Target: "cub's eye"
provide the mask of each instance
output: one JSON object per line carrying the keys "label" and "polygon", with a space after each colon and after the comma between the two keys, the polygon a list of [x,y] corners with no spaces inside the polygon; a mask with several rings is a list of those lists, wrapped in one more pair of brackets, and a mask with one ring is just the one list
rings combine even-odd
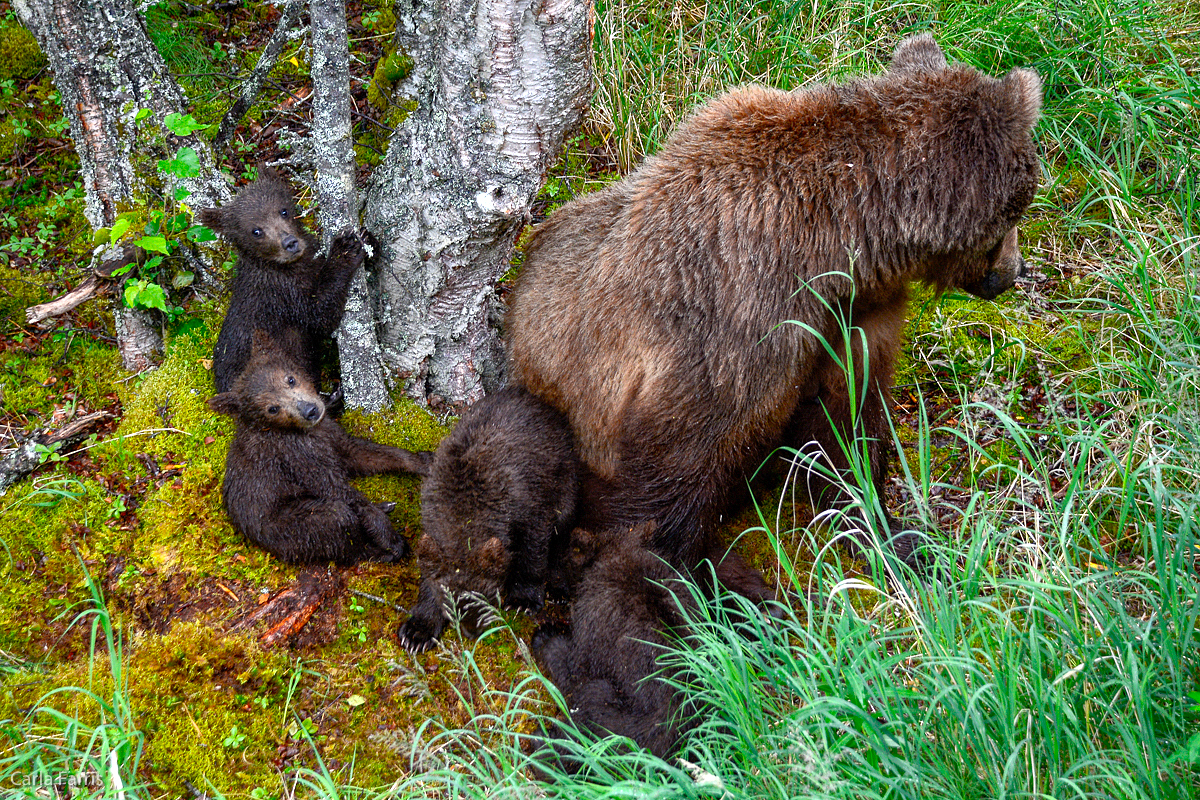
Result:
{"label": "cub's eye", "polygon": [[269,414],[274,415],[278,414],[279,410],[280,410],[278,406],[270,406],[267,410]]}
{"label": "cub's eye", "polygon": [[261,228],[256,228],[252,230],[252,235],[256,238],[260,238],[263,236],[263,232]]}
{"label": "cub's eye", "polygon": [[294,387],[296,382],[294,377],[289,375],[287,378],[287,383],[289,387]]}
{"label": "cub's eye", "polygon": [[280,210],[280,214],[282,218],[286,218],[285,219],[289,217],[289,210],[285,208]]}

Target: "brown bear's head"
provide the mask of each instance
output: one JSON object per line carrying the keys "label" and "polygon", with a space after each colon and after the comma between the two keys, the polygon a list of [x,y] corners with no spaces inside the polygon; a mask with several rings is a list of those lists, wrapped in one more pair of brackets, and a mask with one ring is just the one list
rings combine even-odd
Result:
{"label": "brown bear's head", "polygon": [[416,551],[422,576],[429,577],[447,591],[453,593],[476,592],[490,599],[496,598],[504,588],[511,563],[511,555],[505,543],[497,536],[488,534],[485,526],[475,525],[473,520],[464,520],[462,529],[448,537],[442,536],[436,527],[430,526],[418,541]]}
{"label": "brown bear's head", "polygon": [[326,413],[324,404],[308,376],[262,331],[256,330],[253,335],[252,352],[250,360],[229,391],[218,394],[208,400],[209,407],[216,412],[236,418],[242,423],[260,428],[305,431],[320,423]]}
{"label": "brown bear's head", "polygon": [[201,222],[226,238],[239,252],[273,264],[286,265],[295,262],[312,249],[313,244],[303,226],[297,221],[292,188],[276,171],[265,165],[259,165],[257,180],[243,188],[232,201],[216,209],[202,209],[199,216]]}
{"label": "brown bear's head", "polygon": [[990,300],[1010,288],[1026,268],[1017,245],[1017,224],[1036,192],[1041,170],[1031,133],[1041,110],[1041,80],[1033,71],[1017,68],[998,80],[962,64],[949,64],[930,34],[906,38],[895,51],[889,72],[878,84],[895,105],[896,129],[903,132],[899,162],[907,199],[902,205],[899,226],[902,243],[928,254],[925,280],[941,288],[956,287]]}

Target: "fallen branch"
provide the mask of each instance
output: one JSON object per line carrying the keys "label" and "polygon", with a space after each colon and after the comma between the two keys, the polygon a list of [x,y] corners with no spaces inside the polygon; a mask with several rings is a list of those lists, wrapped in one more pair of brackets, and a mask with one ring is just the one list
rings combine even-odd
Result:
{"label": "fallen branch", "polygon": [[114,274],[117,270],[131,264],[140,264],[146,256],[146,250],[130,245],[124,247],[117,257],[102,262],[83,283],[57,299],[30,307],[25,310],[27,322],[32,325],[44,320],[62,315],[107,290]]}
{"label": "fallen branch", "polygon": [[295,584],[278,593],[253,611],[229,627],[229,632],[245,629],[265,619],[270,627],[258,638],[264,646],[272,646],[293,637],[301,631],[327,597],[338,594],[344,585],[340,572],[328,571],[322,573],[304,572],[299,575]]}
{"label": "fallen branch", "polygon": [[106,411],[97,411],[78,418],[55,430],[43,429],[35,432],[18,445],[16,449],[0,461],[0,495],[9,487],[44,463],[47,452],[54,449],[54,445],[59,444],[59,450],[77,443],[100,425],[113,419],[114,415]]}

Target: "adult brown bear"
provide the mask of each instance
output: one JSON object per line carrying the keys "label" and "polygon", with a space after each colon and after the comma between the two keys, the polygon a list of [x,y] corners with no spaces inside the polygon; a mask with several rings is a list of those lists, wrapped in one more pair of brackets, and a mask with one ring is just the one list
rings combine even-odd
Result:
{"label": "adult brown bear", "polygon": [[[895,51],[889,71],[877,77],[789,92],[759,87],[736,89],[701,108],[672,135],[660,153],[622,181],[563,206],[532,235],[506,323],[512,380],[568,415],[586,470],[580,523],[594,529],[657,520],[654,548],[682,567],[691,567],[713,547],[712,530],[731,495],[773,446],[818,444],[834,470],[848,469],[838,438],[866,441],[872,480],[881,489],[890,450],[885,410],[912,279],[992,298],[1009,288],[1023,269],[1014,227],[1037,191],[1039,164],[1031,133],[1041,107],[1040,79],[1031,71],[1016,68],[1001,80],[947,61],[929,34],[906,39]],[[844,352],[839,315],[853,327],[859,390],[852,404],[845,375],[816,333],[838,353]],[[845,502],[819,477],[809,483],[826,507]],[[902,534],[892,546],[907,559],[917,536]]]}

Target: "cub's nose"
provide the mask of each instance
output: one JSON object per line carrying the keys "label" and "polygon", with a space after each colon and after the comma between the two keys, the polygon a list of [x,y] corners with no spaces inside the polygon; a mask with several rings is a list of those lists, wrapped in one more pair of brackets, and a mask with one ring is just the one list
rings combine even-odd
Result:
{"label": "cub's nose", "polygon": [[1018,267],[1016,273],[1017,277],[1022,278],[1027,277],[1029,271],[1027,266],[1027,262],[1022,258],[1020,257]]}
{"label": "cub's nose", "polygon": [[306,401],[299,402],[299,409],[302,417],[306,420],[314,424],[320,420],[323,415],[323,410],[318,404]]}
{"label": "cub's nose", "polygon": [[300,244],[299,239],[293,235],[287,234],[282,241],[282,246],[287,252],[294,253],[298,252]]}

